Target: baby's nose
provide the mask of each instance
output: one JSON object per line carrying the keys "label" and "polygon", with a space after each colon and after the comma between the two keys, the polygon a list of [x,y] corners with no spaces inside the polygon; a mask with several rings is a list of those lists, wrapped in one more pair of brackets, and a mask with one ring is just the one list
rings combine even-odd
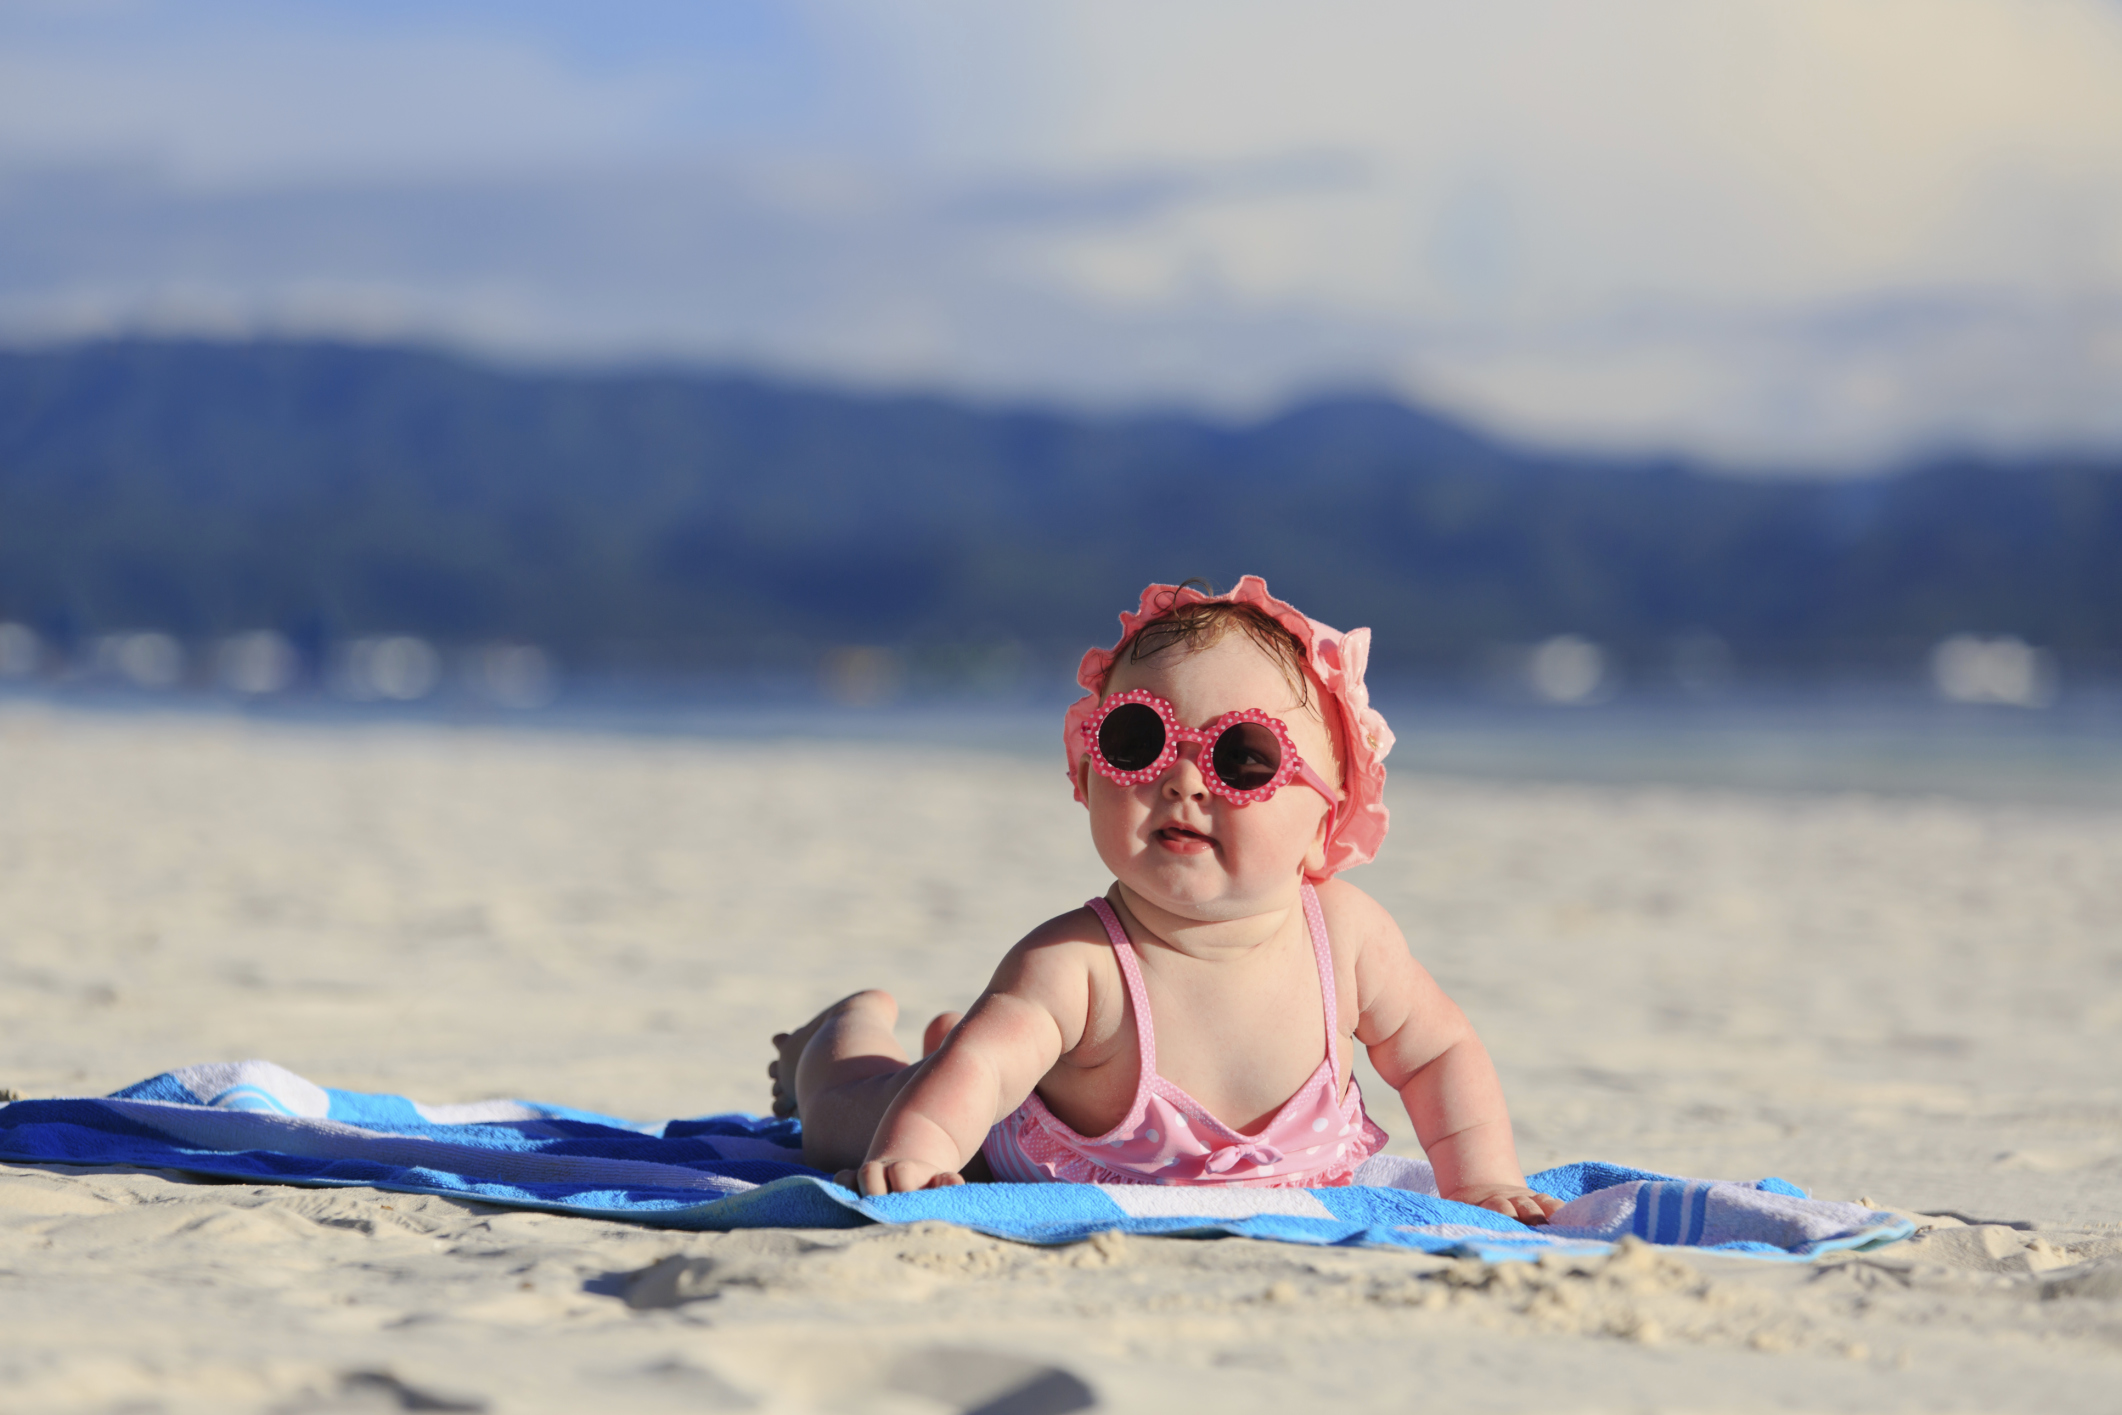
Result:
{"label": "baby's nose", "polygon": [[1163,780],[1164,788],[1178,796],[1196,796],[1208,794],[1199,758],[1200,746],[1195,743],[1183,743]]}

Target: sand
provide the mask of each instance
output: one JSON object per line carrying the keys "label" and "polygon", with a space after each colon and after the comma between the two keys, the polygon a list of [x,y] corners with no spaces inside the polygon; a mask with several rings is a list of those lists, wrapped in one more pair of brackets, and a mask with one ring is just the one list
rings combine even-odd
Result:
{"label": "sand", "polygon": [[[1475,1018],[1504,1072],[1528,1167],[1586,1157],[1737,1179],[1777,1173],[1817,1193],[1926,1215],[1920,1241],[1810,1265],[1768,1265],[1631,1248],[1598,1263],[1520,1268],[1238,1241],[1116,1240],[1043,1251],[944,1227],[687,1235],[370,1191],[263,1188],[102,1169],[0,1166],[0,1410],[754,1409],[771,1411],[1156,1410],[2113,1410],[2122,1365],[2122,810],[1893,797],[1477,782],[1401,774],[1386,858],[1354,876],[1399,917],[1418,953]],[[99,714],[0,704],[0,1084],[29,1096],[98,1093],[187,1062],[265,1056],[324,1083],[453,1101],[512,1094],[645,1118],[765,1106],[766,1034],[860,983],[897,991],[909,1025],[970,997],[1010,940],[1105,884],[1055,763],[997,752],[637,738],[472,727],[266,724],[215,716]],[[1406,1120],[1372,1082],[1372,1109],[1410,1149]]]}

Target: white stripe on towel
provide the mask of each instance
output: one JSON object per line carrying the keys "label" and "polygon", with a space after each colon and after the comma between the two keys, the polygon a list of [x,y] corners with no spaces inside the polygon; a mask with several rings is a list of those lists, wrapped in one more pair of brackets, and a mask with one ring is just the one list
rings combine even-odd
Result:
{"label": "white stripe on towel", "polygon": [[1305,1190],[1234,1186],[1099,1185],[1095,1187],[1131,1218],[1198,1217],[1220,1219],[1239,1219],[1262,1216],[1286,1216],[1332,1220],[1336,1215]]}

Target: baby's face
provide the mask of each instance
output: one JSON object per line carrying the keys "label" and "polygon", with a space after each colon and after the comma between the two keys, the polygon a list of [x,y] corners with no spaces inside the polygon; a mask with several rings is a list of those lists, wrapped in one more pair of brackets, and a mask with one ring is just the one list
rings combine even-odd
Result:
{"label": "baby's face", "polygon": [[[1307,861],[1315,866],[1323,859],[1323,830],[1329,803],[1315,790],[1294,779],[1267,801],[1238,806],[1206,790],[1200,745],[1188,743],[1159,779],[1133,786],[1115,784],[1079,759],[1078,768],[1098,853],[1124,887],[1149,902],[1190,919],[1230,919],[1285,905],[1294,895]],[[1106,695],[1139,688],[1170,701],[1181,724],[1198,728],[1235,709],[1258,708],[1281,720],[1304,761],[1330,782],[1337,776],[1329,736],[1316,707],[1298,707],[1296,694],[1276,663],[1241,632],[1233,631],[1202,651],[1173,648],[1143,662],[1115,664]]]}

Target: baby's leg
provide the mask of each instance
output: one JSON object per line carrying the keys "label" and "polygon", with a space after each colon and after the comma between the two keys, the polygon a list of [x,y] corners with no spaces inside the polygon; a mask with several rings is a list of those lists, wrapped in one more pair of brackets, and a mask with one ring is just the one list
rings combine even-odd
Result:
{"label": "baby's leg", "polygon": [[[774,1081],[774,1110],[777,1115],[799,1114],[803,1122],[804,1162],[833,1173],[861,1163],[883,1114],[916,1068],[892,1034],[899,1007],[888,993],[869,989],[836,1002],[795,1032],[775,1035],[778,1059],[767,1068]],[[924,1054],[933,1051],[957,1020],[956,1014],[945,1014],[931,1021],[924,1035]]]}

